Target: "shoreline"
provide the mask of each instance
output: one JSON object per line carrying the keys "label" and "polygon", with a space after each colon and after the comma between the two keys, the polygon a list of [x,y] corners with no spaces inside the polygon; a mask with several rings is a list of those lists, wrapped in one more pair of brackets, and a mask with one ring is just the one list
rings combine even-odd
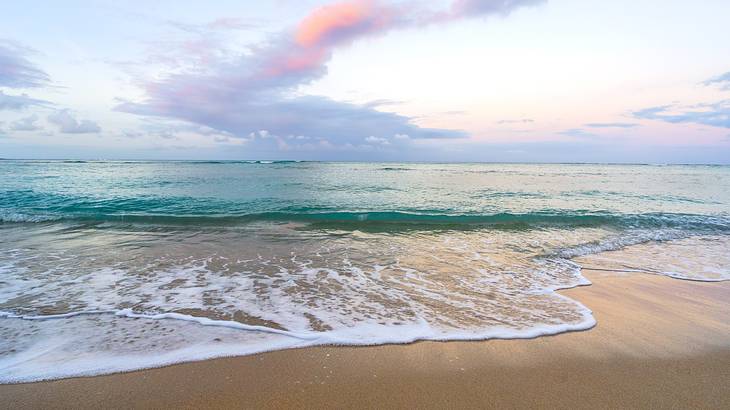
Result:
{"label": "shoreline", "polygon": [[[494,339],[483,341],[423,341],[405,345],[382,345],[362,347],[338,346],[309,347],[202,361],[116,374],[0,386],[4,404],[14,408],[183,407],[375,407],[378,403],[396,407],[500,407],[511,406],[630,407],[669,406],[730,407],[730,306],[730,282],[696,282],[645,274],[624,274],[584,269],[583,273],[594,285],[558,291],[591,309],[598,324],[591,329],[529,339]],[[590,257],[580,258],[588,265]]]}

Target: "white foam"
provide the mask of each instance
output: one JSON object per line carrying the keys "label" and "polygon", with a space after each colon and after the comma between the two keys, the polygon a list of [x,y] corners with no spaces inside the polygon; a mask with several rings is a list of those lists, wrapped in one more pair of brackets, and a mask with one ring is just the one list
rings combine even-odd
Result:
{"label": "white foam", "polygon": [[590,265],[586,268],[593,268],[599,265],[601,270],[612,270],[653,274],[672,277],[677,279],[710,282],[716,282],[730,280],[730,236],[724,235],[705,235],[688,237],[667,242],[644,242],[628,247],[621,247],[593,255],[588,258]]}
{"label": "white foam", "polygon": [[[16,331],[11,337],[25,337],[25,345],[18,351],[0,356],[0,384],[22,383],[70,377],[88,376],[129,371],[221,357],[240,356],[277,350],[324,345],[371,345],[411,343],[420,340],[446,341],[451,340],[473,340],[530,338],[592,328],[596,323],[589,310],[578,303],[584,318],[580,323],[536,326],[525,330],[497,327],[478,331],[444,331],[436,329],[423,320],[415,324],[395,327],[367,324],[325,332],[312,332],[308,335],[295,335],[269,328],[247,326],[236,322],[220,321],[180,314],[146,315],[120,311],[113,313],[89,312],[73,312],[62,315],[23,317],[6,313],[1,315],[0,334]],[[156,328],[153,322],[166,322],[161,331],[151,334]],[[128,337],[147,333],[141,341]],[[6,351],[7,347],[0,341],[0,347]],[[171,340],[173,331],[177,340]],[[211,326],[214,330],[202,330]],[[27,322],[35,326],[24,326]],[[36,326],[42,321],[44,326]]]}
{"label": "white foam", "polygon": [[[566,257],[614,249],[624,249],[632,243],[647,243],[665,246],[678,242],[645,242],[667,239],[682,233],[630,232],[623,237],[597,227],[564,231],[468,231],[399,235],[358,232],[351,235],[327,236],[297,232],[297,241],[262,238],[216,231],[209,236],[196,234],[194,246],[186,246],[186,233],[167,233],[163,241],[154,236],[148,243],[155,247],[136,247],[121,255],[108,253],[108,247],[94,248],[88,244],[126,242],[126,232],[95,230],[92,237],[66,238],[59,249],[12,246],[0,251],[0,311],[0,359],[0,384],[131,370],[194,360],[324,344],[365,345],[412,342],[418,340],[481,340],[495,338],[529,338],[591,328],[596,323],[589,309],[555,291],[591,283],[580,274],[580,266]],[[717,258],[728,245],[720,239],[706,244],[686,244],[676,248],[677,254],[693,248],[710,250],[711,258]],[[684,275],[679,267],[674,274]]]}
{"label": "white foam", "polygon": [[22,213],[12,212],[0,210],[0,222],[18,223],[22,223],[27,222],[34,223],[51,221],[60,219],[57,217],[46,215],[30,215]]}
{"label": "white foam", "polygon": [[[135,319],[113,314],[91,314],[85,312],[62,319],[31,320],[4,318],[0,330],[6,337],[9,332],[15,339],[14,352],[0,356],[0,383],[17,383],[52,379],[75,376],[87,376],[162,366],[177,363],[219,357],[249,354],[304,345],[297,339],[271,333],[244,331],[223,326],[211,329],[194,321],[163,319]],[[0,341],[3,351],[9,351],[6,342]]]}
{"label": "white foam", "polygon": [[557,256],[569,259],[577,257],[609,251],[619,250],[631,246],[649,242],[660,242],[676,240],[686,238],[691,235],[688,232],[679,230],[667,229],[665,230],[642,230],[623,232],[619,235],[614,236],[576,246],[564,248],[557,252]]}

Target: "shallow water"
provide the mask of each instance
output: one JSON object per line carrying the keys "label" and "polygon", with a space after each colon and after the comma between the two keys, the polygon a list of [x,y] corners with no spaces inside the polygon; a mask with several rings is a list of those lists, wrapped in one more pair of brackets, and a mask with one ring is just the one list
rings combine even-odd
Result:
{"label": "shallow water", "polygon": [[0,338],[0,382],[13,382],[121,371],[191,360],[321,344],[363,344],[400,343],[423,339],[443,340],[529,337],[590,328],[596,323],[587,307],[554,291],[588,284],[573,257],[597,253],[607,268],[707,281],[730,279],[730,167],[699,166],[456,164],[381,164],[285,162],[108,162],[0,161]]}

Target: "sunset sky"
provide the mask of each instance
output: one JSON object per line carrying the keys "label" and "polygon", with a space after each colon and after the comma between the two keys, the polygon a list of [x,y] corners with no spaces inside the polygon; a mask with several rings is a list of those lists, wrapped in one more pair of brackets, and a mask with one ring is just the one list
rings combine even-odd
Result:
{"label": "sunset sky", "polygon": [[4,2],[0,16],[0,158],[177,159],[258,159],[434,161],[722,163],[730,163],[730,2],[726,0],[680,1],[579,0],[303,1],[65,1]]}

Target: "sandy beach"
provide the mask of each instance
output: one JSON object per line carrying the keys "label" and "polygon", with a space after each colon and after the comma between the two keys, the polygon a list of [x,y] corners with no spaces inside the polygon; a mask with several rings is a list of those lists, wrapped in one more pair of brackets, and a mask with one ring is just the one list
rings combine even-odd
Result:
{"label": "sandy beach", "polygon": [[[495,340],[476,342],[421,342],[412,344],[365,347],[321,347],[273,352],[244,357],[226,358],[121,374],[36,383],[0,386],[0,394],[5,408],[263,408],[377,408],[388,407],[411,408],[517,408],[521,407],[566,408],[730,408],[730,282],[712,283],[685,281],[655,275],[584,271],[594,285],[561,292],[591,308],[599,324],[590,330],[528,340]],[[590,266],[590,257],[580,261]]]}
{"label": "sandy beach", "polygon": [[512,0],[127,1],[4,1],[0,18],[0,409],[730,409],[730,42],[715,39],[730,38],[730,0],[657,2]]}

